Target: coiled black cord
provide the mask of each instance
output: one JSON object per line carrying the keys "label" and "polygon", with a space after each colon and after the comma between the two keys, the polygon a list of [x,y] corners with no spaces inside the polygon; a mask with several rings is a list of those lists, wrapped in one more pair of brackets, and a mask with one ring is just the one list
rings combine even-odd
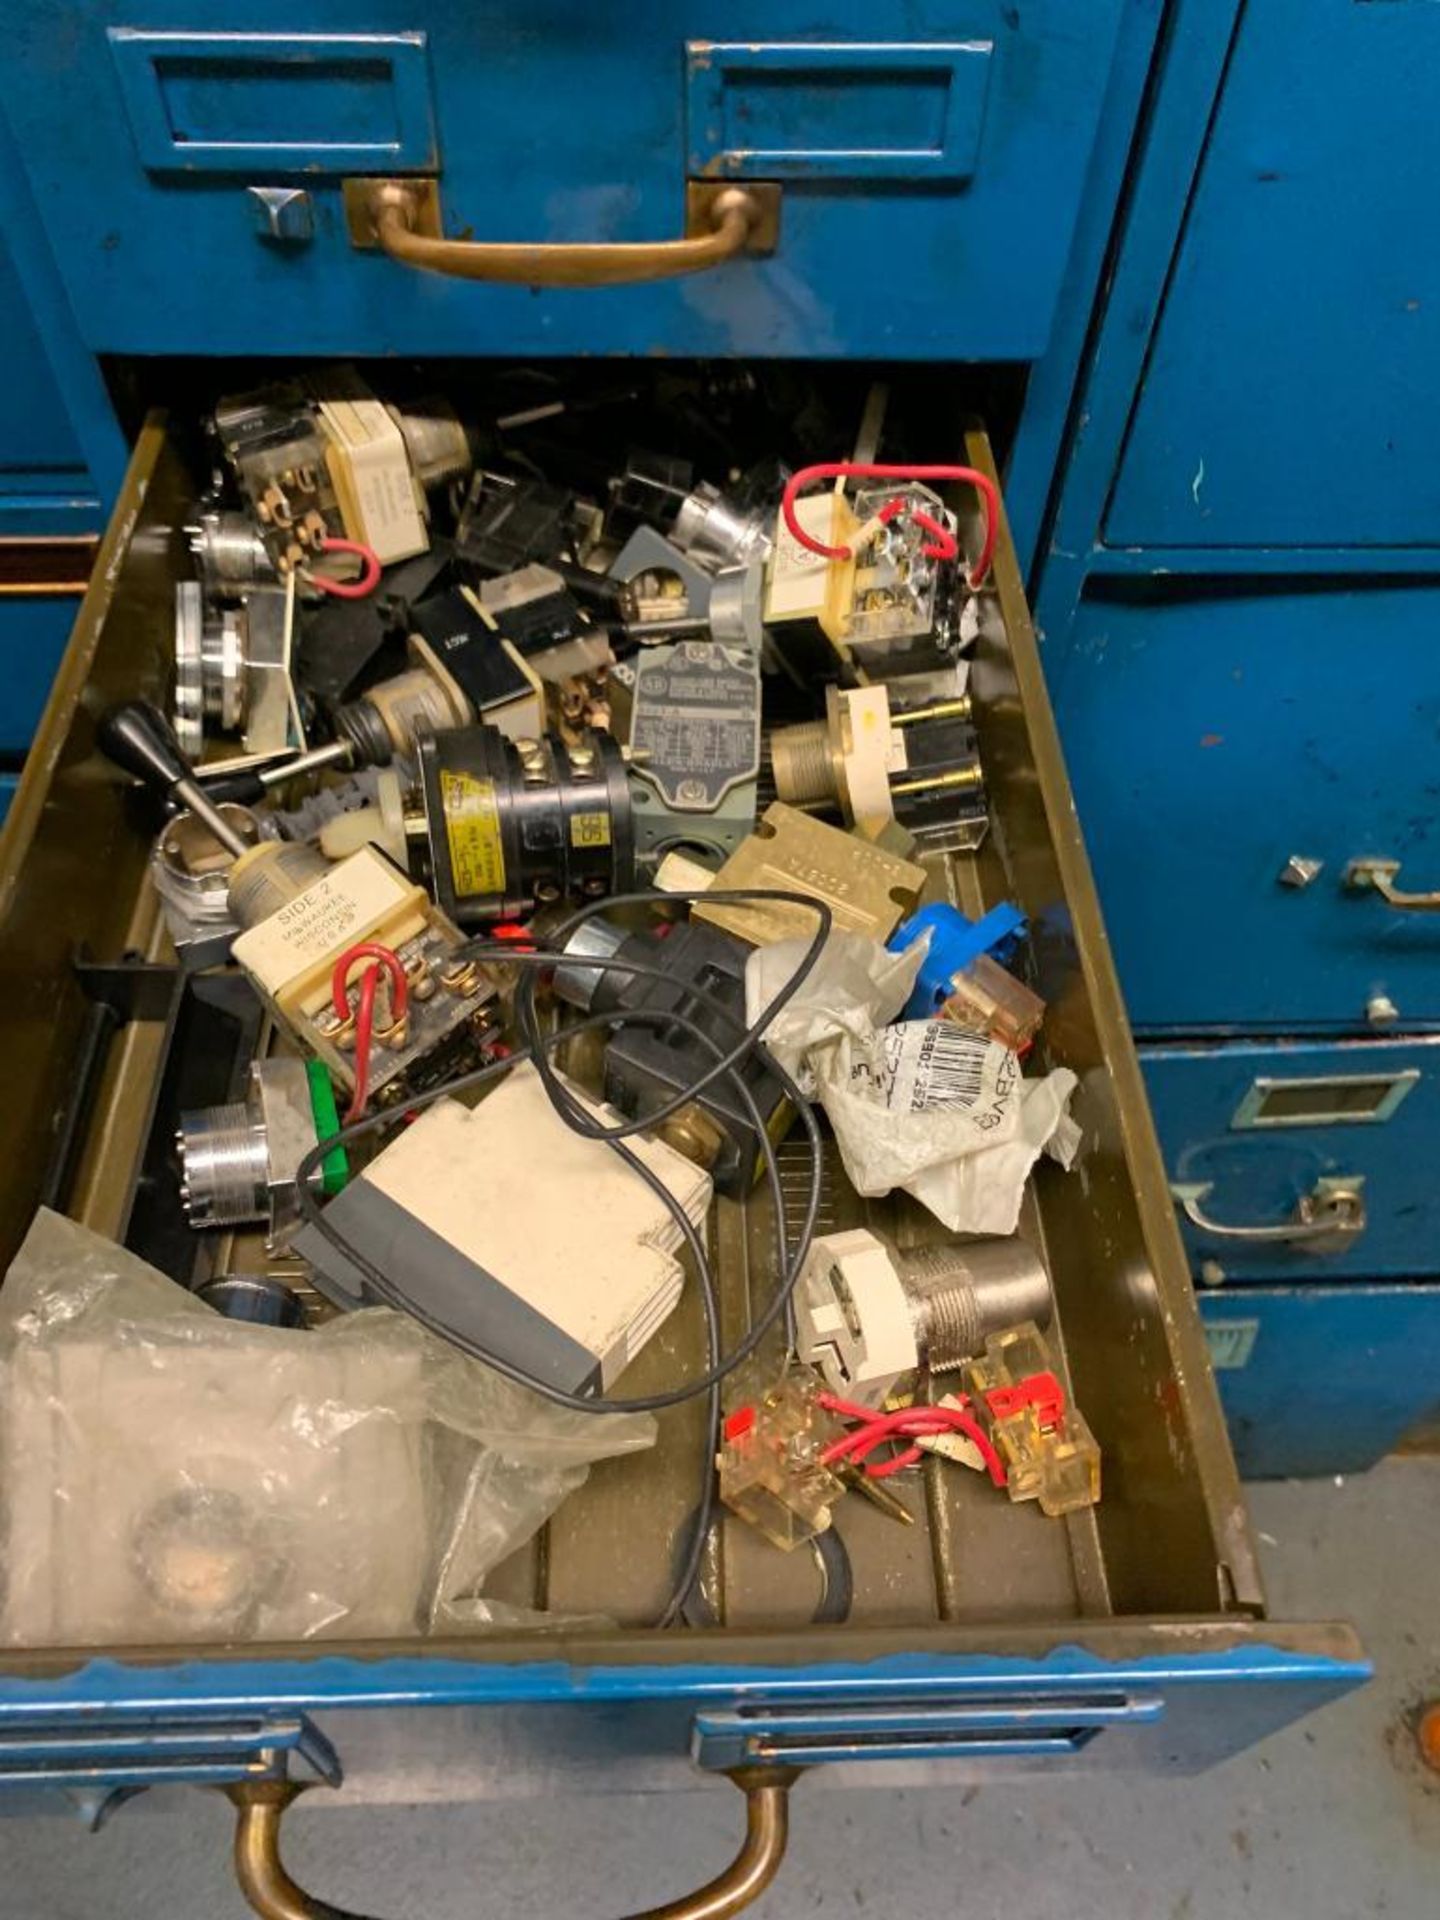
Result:
{"label": "coiled black cord", "polygon": [[[593,902],[562,922],[543,946],[523,951],[508,943],[471,943],[466,954],[523,968],[515,1002],[525,1044],[502,1060],[417,1095],[400,1108],[362,1117],[308,1152],[295,1172],[300,1215],[362,1276],[375,1297],[507,1378],[573,1410],[591,1412],[657,1411],[708,1395],[707,1442],[701,1503],[688,1551],[659,1625],[677,1620],[698,1574],[714,1509],[714,1461],[719,1445],[720,1386],[756,1349],[785,1313],[814,1232],[820,1202],[823,1145],[812,1105],[763,1046],[762,1034],[779,1011],[795,996],[817,962],[833,923],[829,907],[807,895],[779,890],[749,889],[678,893],[646,890]],[[527,1060],[532,1062],[559,1117],[578,1134],[603,1141],[648,1185],[675,1219],[695,1263],[706,1323],[706,1366],[701,1376],[667,1392],[624,1399],[576,1395],[539,1379],[424,1309],[393,1287],[384,1273],[327,1221],[310,1185],[324,1158],[334,1150],[445,1097],[484,1087]],[[588,919],[617,907],[681,903],[705,897],[718,903],[768,901],[798,905],[815,914],[818,929],[795,971],[751,1025],[745,1026],[712,995],[694,992],[739,1038],[727,1052],[687,1016],[668,1011],[640,1009],[596,1015],[542,1034],[535,999],[536,974],[564,957],[567,964],[639,977],[669,978],[664,968],[613,956],[562,955],[565,940]],[[730,1082],[756,1130],[774,1203],[780,1282],[756,1323],[728,1354],[720,1353],[718,1296],[707,1252],[682,1204],[626,1142],[688,1105],[723,1076]],[[663,1105],[631,1122],[607,1126],[578,1103],[553,1068],[550,1056],[565,1041],[587,1031],[613,1028],[626,1023],[681,1031],[715,1057],[712,1066]],[[781,1083],[810,1144],[811,1177],[805,1212],[795,1245],[789,1244],[778,1161],[740,1067],[755,1052]]]}

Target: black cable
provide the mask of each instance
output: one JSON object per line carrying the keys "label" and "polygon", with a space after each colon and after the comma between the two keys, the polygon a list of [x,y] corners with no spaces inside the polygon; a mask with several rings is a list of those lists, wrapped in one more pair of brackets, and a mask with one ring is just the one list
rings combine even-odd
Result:
{"label": "black cable", "polygon": [[[656,1193],[678,1223],[694,1257],[706,1320],[706,1372],[676,1393],[619,1401],[565,1394],[488,1351],[409,1301],[324,1218],[308,1185],[324,1153],[399,1116],[385,1113],[361,1119],[308,1154],[296,1173],[301,1215],[365,1276],[376,1296],[484,1363],[555,1402],[587,1411],[658,1410],[706,1392],[709,1400],[702,1498],[690,1546],[660,1626],[679,1617],[699,1571],[715,1506],[714,1460],[719,1448],[720,1382],[757,1348],[783,1309],[791,1325],[791,1294],[813,1236],[820,1194],[822,1145],[811,1105],[760,1042],[764,1029],[801,986],[818,959],[832,922],[828,907],[806,896],[773,890],[724,890],[712,896],[721,900],[781,899],[806,906],[817,915],[817,933],[791,977],[749,1028],[711,994],[694,991],[741,1039],[728,1054],[687,1016],[655,1010],[612,1011],[541,1036],[534,999],[534,974],[526,970],[516,999],[528,1045],[501,1062],[434,1089],[406,1103],[409,1112],[488,1081],[527,1059],[533,1060],[557,1113],[575,1132],[605,1140]],[[758,1134],[773,1198],[781,1282],[760,1321],[728,1356],[719,1354],[719,1313],[713,1273],[690,1220],[663,1182],[622,1143],[687,1104],[722,1075],[730,1080]],[[578,1106],[550,1066],[549,1055],[569,1036],[627,1022],[681,1029],[717,1058],[713,1067],[664,1106],[627,1126],[606,1126]],[[797,1247],[789,1247],[783,1192],[772,1143],[738,1067],[752,1050],[762,1053],[810,1137],[811,1191]],[[558,960],[639,977],[669,978],[665,969],[611,956],[566,956],[552,949],[524,953],[498,942],[485,956],[529,967],[552,966]],[[595,902],[564,922],[552,938],[558,944],[593,914],[631,903],[656,904],[700,896],[649,892]]]}
{"label": "black cable", "polygon": [[[788,1249],[779,1287],[755,1326],[716,1366],[677,1390],[625,1400],[573,1394],[533,1375],[430,1315],[392,1288],[385,1275],[326,1220],[309,1186],[325,1155],[439,1099],[486,1085],[525,1061],[545,1058],[567,1039],[584,1032],[625,1023],[684,1029],[709,1049],[717,1044],[685,1017],[668,1011],[637,1010],[591,1016],[513,1051],[508,1057],[408,1099],[402,1108],[365,1116],[310,1149],[296,1169],[297,1202],[303,1219],[364,1277],[376,1295],[508,1378],[571,1410],[590,1412],[658,1411],[694,1398],[722,1380],[753,1353],[783,1311],[812,1238],[819,1207],[823,1146],[812,1106],[778,1062],[765,1055],[810,1141],[813,1174],[798,1245]],[[763,1030],[798,990],[817,961],[832,922],[828,907],[808,896],[774,890],[728,890],[712,897],[727,900],[779,899],[809,907],[820,917],[820,929],[792,976],[743,1033],[740,1043],[671,1101],[637,1121],[614,1127],[597,1126],[595,1136],[613,1145],[644,1130],[689,1102],[759,1043]],[[642,963],[573,954],[566,963],[639,973]],[[505,945],[496,955],[515,964],[553,965],[559,955],[553,952],[524,953]],[[609,904],[660,903],[702,896],[653,892],[623,896]],[[694,1246],[692,1226],[666,1188],[666,1204]],[[565,933],[607,905],[602,901],[574,916],[558,931]],[[762,1127],[760,1138],[769,1162],[774,1152]],[[734,1016],[711,1000],[728,1021]]]}

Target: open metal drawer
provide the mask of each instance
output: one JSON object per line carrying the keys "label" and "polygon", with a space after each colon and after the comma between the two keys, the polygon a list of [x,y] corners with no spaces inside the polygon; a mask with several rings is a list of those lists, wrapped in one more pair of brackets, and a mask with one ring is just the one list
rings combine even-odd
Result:
{"label": "open metal drawer", "polygon": [[[286,1753],[364,1795],[399,1775],[434,1795],[584,1784],[659,1786],[735,1768],[752,1793],[750,1863],[776,1845],[777,1803],[792,1766],[860,1779],[944,1778],[1063,1762],[1194,1770],[1365,1678],[1367,1666],[1347,1627],[1271,1623],[1179,1237],[1060,755],[1013,553],[1003,529],[971,681],[996,826],[983,853],[934,874],[966,906],[1008,894],[1029,913],[1048,1012],[1043,1049],[1078,1074],[1085,1143],[1076,1172],[1039,1168],[1023,1229],[1046,1251],[1057,1300],[1057,1329],[1072,1387],[1103,1449],[1105,1492],[1099,1507],[1054,1523],[931,1461],[910,1529],[853,1500],[842,1518],[856,1586],[848,1625],[810,1627],[814,1574],[731,1525],[719,1569],[725,1625],[662,1633],[649,1628],[668,1584],[672,1539],[693,1500],[702,1422],[698,1403],[669,1413],[654,1452],[602,1466],[552,1522],[542,1546],[502,1568],[502,1596],[616,1618],[617,1629],[405,1643],[7,1652],[0,1661],[0,1771],[16,1782],[95,1793],[156,1780],[250,1781],[248,1844],[271,1864]],[[161,952],[144,878],[148,840],[137,797],[95,752],[95,718],[112,699],[163,690],[171,593],[193,481],[161,418],[144,432],[0,850],[0,982],[7,1011],[8,1170],[0,1200],[0,1252],[8,1259],[63,1148],[58,1117],[88,1057],[95,1062],[88,1128],[68,1157],[69,1209],[99,1230],[121,1236],[165,1046],[165,1013],[138,998],[115,1033],[82,984],[124,954]],[[765,1199],[723,1204],[715,1230],[727,1341],[772,1285]],[[637,1391],[673,1377],[699,1354],[699,1317],[680,1310],[626,1378]],[[920,1229],[919,1215],[871,1202],[870,1212],[903,1238]],[[828,1222],[861,1219],[863,1205],[836,1177]],[[969,457],[988,466],[988,443],[975,435]]]}

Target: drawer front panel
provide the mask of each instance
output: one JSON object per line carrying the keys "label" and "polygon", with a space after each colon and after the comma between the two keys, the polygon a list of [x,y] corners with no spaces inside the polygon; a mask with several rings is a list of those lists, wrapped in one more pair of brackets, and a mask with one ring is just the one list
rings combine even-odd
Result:
{"label": "drawer front panel", "polygon": [[[1433,1173],[1440,1148],[1440,1041],[1440,1037],[1417,1041],[1142,1048],[1147,1088],[1170,1179],[1211,1227],[1197,1226],[1181,1212],[1182,1230],[1195,1274],[1211,1280],[1315,1282],[1440,1274],[1440,1193]],[[1325,1195],[1358,1191],[1364,1218],[1357,1230],[1311,1236],[1327,1219]],[[1295,1228],[1294,1238],[1255,1239],[1257,1230],[1283,1229]],[[1303,1201],[1318,1195],[1318,1214],[1309,1221],[1300,1218]]]}
{"label": "drawer front panel", "polygon": [[[94,350],[149,353],[671,353],[998,359],[1035,357],[1046,342],[1111,57],[1120,0],[1078,10],[1056,0],[1017,10],[990,0],[869,5],[831,0],[821,9],[688,2],[579,20],[571,6],[543,0],[524,17],[497,1],[462,9],[414,0],[371,7],[361,31],[339,0],[312,0],[303,13],[263,0],[197,34],[195,10],[161,3],[131,17],[105,0],[80,0],[61,35],[39,0],[2,0],[16,136],[86,339]],[[688,177],[769,179],[782,187],[779,240],[772,256],[644,286],[547,291],[448,280],[352,247],[340,189],[345,177],[437,174],[444,231],[454,237],[538,243],[660,240],[681,234]],[[304,205],[264,206],[251,188],[292,186],[309,196]]]}
{"label": "drawer front panel", "polygon": [[1359,1472],[1373,1466],[1414,1427],[1440,1410],[1440,1286],[1317,1286],[1294,1289],[1274,1287],[1206,1292],[1200,1302],[1237,1462],[1246,1478],[1269,1478]]}
{"label": "drawer front panel", "polygon": [[[1428,666],[1440,617],[1440,587],[1305,591],[1289,588],[1086,600],[1054,677],[1062,734],[1132,1021],[1138,1029],[1288,1031],[1322,1028],[1367,1032],[1372,1002],[1389,1000],[1404,1028],[1440,1020],[1440,915],[1391,910],[1377,893],[1347,888],[1344,869],[1358,856],[1398,859],[1405,888],[1440,888],[1440,688]],[[1323,863],[1309,884],[1287,885],[1281,879],[1291,855]]]}
{"label": "drawer front panel", "polygon": [[1440,149],[1435,76],[1440,67],[1440,8],[1422,4],[1355,5],[1353,0],[1253,0],[1247,5],[1158,328],[1106,526],[1106,541],[1116,546],[1403,546],[1440,544],[1440,495],[1431,454],[1440,430],[1440,386],[1434,378],[1440,305],[1440,253],[1430,244]]}

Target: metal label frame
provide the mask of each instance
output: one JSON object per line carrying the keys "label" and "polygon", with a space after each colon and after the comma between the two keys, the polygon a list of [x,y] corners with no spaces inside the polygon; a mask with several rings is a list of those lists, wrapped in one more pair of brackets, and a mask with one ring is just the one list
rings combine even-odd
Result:
{"label": "metal label frame", "polygon": [[[1279,1077],[1261,1075],[1252,1082],[1230,1124],[1232,1130],[1270,1130],[1325,1126],[1373,1125],[1388,1121],[1421,1078],[1420,1069],[1412,1067],[1389,1073]],[[1276,1091],[1295,1087],[1318,1091],[1388,1082],[1390,1087],[1372,1112],[1339,1111],[1302,1116],[1289,1115],[1266,1117],[1263,1110],[1267,1101]]]}

